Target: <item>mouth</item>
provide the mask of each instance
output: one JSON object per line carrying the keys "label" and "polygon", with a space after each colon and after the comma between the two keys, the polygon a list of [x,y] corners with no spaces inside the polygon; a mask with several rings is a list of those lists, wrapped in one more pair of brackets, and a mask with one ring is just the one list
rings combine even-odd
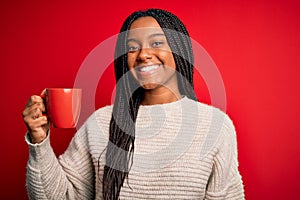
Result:
{"label": "mouth", "polygon": [[139,66],[134,69],[140,74],[143,75],[149,75],[155,73],[159,68],[163,66],[164,65],[158,64],[154,64],[156,65]]}

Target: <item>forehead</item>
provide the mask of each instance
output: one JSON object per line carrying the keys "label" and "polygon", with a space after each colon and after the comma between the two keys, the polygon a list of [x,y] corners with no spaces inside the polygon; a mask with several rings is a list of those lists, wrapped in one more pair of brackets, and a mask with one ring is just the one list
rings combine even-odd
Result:
{"label": "forehead", "polygon": [[148,17],[143,17],[139,18],[132,23],[129,30],[128,35],[128,37],[145,36],[157,33],[164,33],[162,29],[158,23],[153,17],[147,16]]}
{"label": "forehead", "polygon": [[160,26],[156,20],[152,17],[151,16],[147,16],[145,17],[141,17],[137,19],[131,24],[130,29],[130,30],[138,28],[146,28],[153,27],[160,28]]}

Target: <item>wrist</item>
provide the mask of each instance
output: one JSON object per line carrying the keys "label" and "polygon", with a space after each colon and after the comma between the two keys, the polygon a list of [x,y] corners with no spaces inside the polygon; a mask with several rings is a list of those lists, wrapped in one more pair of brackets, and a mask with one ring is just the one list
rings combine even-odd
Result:
{"label": "wrist", "polygon": [[47,133],[36,135],[36,133],[34,137],[33,135],[29,130],[29,137],[30,143],[34,144],[38,144],[43,142],[46,138],[47,137]]}

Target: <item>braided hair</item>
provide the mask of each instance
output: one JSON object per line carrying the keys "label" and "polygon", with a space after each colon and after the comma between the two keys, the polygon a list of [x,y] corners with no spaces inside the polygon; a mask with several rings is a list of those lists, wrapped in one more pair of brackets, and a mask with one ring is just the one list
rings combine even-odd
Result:
{"label": "braided hair", "polygon": [[134,151],[135,131],[135,124],[139,107],[143,97],[144,89],[140,87],[129,72],[127,61],[127,45],[126,43],[128,30],[133,22],[137,19],[141,17],[151,16],[155,19],[163,30],[165,34],[176,64],[178,86],[180,94],[188,97],[191,99],[197,100],[193,87],[193,63],[194,61],[191,42],[187,30],[181,21],[174,15],[164,10],[158,9],[150,9],[143,11],[138,11],[133,13],[126,19],[121,28],[116,44],[114,66],[116,81],[116,97],[113,108],[109,132],[109,141],[106,150],[106,163],[104,167],[103,182],[103,186],[102,190],[104,199],[112,199],[114,200],[119,198],[120,191],[125,179],[128,175],[131,166]]}

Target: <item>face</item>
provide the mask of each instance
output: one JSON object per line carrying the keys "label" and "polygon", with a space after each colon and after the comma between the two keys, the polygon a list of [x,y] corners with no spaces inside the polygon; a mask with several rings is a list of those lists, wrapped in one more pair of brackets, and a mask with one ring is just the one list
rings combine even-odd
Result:
{"label": "face", "polygon": [[144,89],[150,90],[159,89],[166,89],[171,90],[177,88],[177,78],[175,73],[176,65],[174,60],[173,55],[169,46],[165,35],[163,31],[157,22],[153,17],[141,17],[133,22],[128,33],[127,44],[129,52],[128,53],[128,66],[131,72],[134,77]]}

